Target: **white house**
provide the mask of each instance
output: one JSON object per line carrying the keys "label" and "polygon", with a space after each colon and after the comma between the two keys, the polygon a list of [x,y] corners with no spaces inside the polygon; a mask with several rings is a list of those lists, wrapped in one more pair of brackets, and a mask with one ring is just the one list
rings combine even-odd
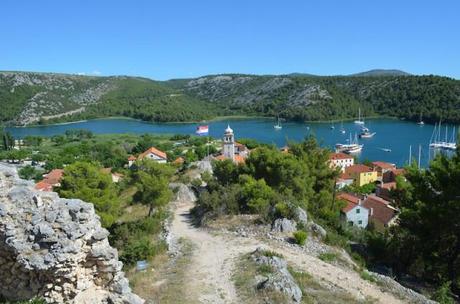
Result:
{"label": "white house", "polygon": [[347,197],[342,197],[341,195],[349,195],[344,193],[340,195],[337,198],[345,200],[347,204],[341,211],[342,218],[348,223],[353,226],[356,226],[361,228],[365,228],[368,226],[369,214],[369,209],[362,205],[362,200],[353,196],[353,200]]}
{"label": "white house", "polygon": [[347,154],[339,152],[340,153],[332,153],[329,158],[330,166],[334,168],[340,168],[341,172],[345,172],[345,168],[349,167],[353,165],[354,165],[354,158],[351,156]]}
{"label": "white house", "polygon": [[136,160],[142,160],[146,159],[153,160],[159,163],[167,163],[167,154],[164,152],[159,150],[154,147],[152,147],[147,150],[139,155],[137,158],[131,155],[128,159],[128,167],[131,167]]}

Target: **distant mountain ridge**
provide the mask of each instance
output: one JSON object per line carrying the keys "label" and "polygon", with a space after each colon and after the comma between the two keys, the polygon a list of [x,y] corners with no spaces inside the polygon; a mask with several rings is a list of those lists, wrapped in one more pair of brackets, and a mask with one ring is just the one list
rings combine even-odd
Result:
{"label": "distant mountain ridge", "polygon": [[0,123],[23,125],[38,123],[70,121],[112,116],[123,116],[136,118],[148,121],[200,121],[223,115],[253,115],[273,117],[278,115],[285,119],[301,121],[341,119],[350,119],[356,117],[359,107],[366,117],[385,115],[418,121],[421,112],[426,121],[435,121],[441,118],[445,121],[460,122],[460,81],[442,76],[415,76],[399,70],[372,70],[366,72],[345,76],[316,76],[307,74],[269,75],[225,74],[186,79],[174,79],[166,81],[157,81],[146,78],[125,76],[87,76],[49,73],[19,72],[0,72]]}
{"label": "distant mountain ridge", "polygon": [[348,75],[349,76],[356,76],[363,77],[370,76],[368,77],[385,76],[411,76],[412,74],[406,72],[401,70],[393,69],[373,69],[371,70],[362,72]]}

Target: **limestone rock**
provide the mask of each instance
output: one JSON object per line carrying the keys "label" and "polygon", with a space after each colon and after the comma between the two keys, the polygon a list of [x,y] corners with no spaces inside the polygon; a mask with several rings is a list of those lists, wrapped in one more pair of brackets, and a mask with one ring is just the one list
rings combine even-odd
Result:
{"label": "limestone rock", "polygon": [[296,229],[296,224],[294,221],[284,218],[280,218],[275,220],[272,226],[272,231],[274,232],[278,232],[289,233],[294,232],[298,229]]}
{"label": "limestone rock", "polygon": [[316,223],[312,222],[309,225],[310,230],[315,233],[322,238],[325,238],[327,236],[327,232],[326,231],[323,227]]}
{"label": "limestone rock", "polygon": [[14,168],[0,164],[0,274],[0,298],[13,301],[29,299],[36,296],[42,297],[49,303],[87,303],[142,304],[143,300],[131,292],[128,282],[122,271],[122,263],[118,261],[118,253],[108,242],[108,231],[102,228],[98,217],[95,213],[93,205],[76,199],[61,199],[56,194],[36,191],[32,184],[19,178]]}
{"label": "limestone rock", "polygon": [[308,223],[308,218],[307,213],[304,209],[300,207],[296,207],[295,211],[295,215],[297,222],[303,224],[305,228],[306,227]]}
{"label": "limestone rock", "polygon": [[265,256],[259,247],[252,255],[253,259],[257,264],[262,265],[267,265],[272,267],[273,272],[268,275],[264,278],[255,278],[258,282],[257,287],[259,289],[269,289],[278,291],[283,293],[290,299],[295,303],[299,303],[302,298],[302,292],[300,288],[297,284],[287,268],[287,262],[283,258],[275,256]]}

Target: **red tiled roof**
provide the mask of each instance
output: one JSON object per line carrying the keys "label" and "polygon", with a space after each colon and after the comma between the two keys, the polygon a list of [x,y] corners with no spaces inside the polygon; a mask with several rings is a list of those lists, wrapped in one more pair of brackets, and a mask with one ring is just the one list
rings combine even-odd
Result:
{"label": "red tiled roof", "polygon": [[353,159],[353,157],[349,155],[344,153],[339,152],[337,153],[331,153],[329,157],[330,160],[349,159]]}
{"label": "red tiled roof", "polygon": [[360,164],[356,164],[345,168],[345,173],[349,174],[358,173],[373,172],[372,168],[369,167],[365,165]]}
{"label": "red tiled roof", "polygon": [[396,169],[392,169],[391,171],[395,176],[404,175],[406,173],[405,169],[401,168],[400,169],[394,168]]}
{"label": "red tiled roof", "polygon": [[159,150],[154,147],[152,147],[147,150],[139,155],[138,159],[142,159],[141,160],[146,156],[151,153],[164,159],[167,159],[167,156],[165,152]]}
{"label": "red tiled roof", "polygon": [[386,183],[381,184],[381,186],[380,187],[384,189],[395,189],[396,187],[396,182],[390,182]]}
{"label": "red tiled roof", "polygon": [[370,210],[370,218],[375,220],[383,224],[383,225],[387,225],[397,214],[397,210],[391,206],[389,202],[381,198],[374,195],[369,195],[362,203],[363,206]]}
{"label": "red tiled roof", "polygon": [[349,193],[343,192],[342,192],[337,195],[337,199],[341,199],[351,203],[358,204],[360,197],[354,195]]}
{"label": "red tiled roof", "polygon": [[236,163],[241,164],[241,163],[245,163],[245,158],[240,155],[237,154],[236,153],[234,158]]}
{"label": "red tiled roof", "polygon": [[63,169],[52,169],[48,174],[44,175],[44,181],[48,183],[49,184],[54,185],[60,183],[61,180],[63,175],[64,171]]}
{"label": "red tiled roof", "polygon": [[111,174],[112,168],[104,168],[100,169],[100,172],[106,174]]}
{"label": "red tiled roof", "polygon": [[347,205],[341,209],[342,212],[347,213],[352,210],[352,209],[358,205],[359,204],[347,201]]}
{"label": "red tiled roof", "polygon": [[52,191],[52,185],[51,185],[44,181],[40,181],[35,185],[35,189],[41,191]]}
{"label": "red tiled roof", "polygon": [[177,158],[172,162],[175,164],[180,164],[184,163],[184,159],[183,157],[179,157]]}
{"label": "red tiled roof", "polygon": [[135,161],[136,159],[136,157],[132,155],[131,154],[128,158],[128,161]]}
{"label": "red tiled roof", "polygon": [[395,164],[390,163],[386,162],[379,161],[375,161],[371,164],[375,167],[377,167],[388,170],[389,169],[394,169],[396,168]]}

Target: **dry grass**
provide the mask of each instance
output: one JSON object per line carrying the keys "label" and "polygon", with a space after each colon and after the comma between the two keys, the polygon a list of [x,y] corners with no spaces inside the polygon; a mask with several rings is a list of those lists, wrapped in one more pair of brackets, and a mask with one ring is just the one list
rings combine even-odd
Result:
{"label": "dry grass", "polygon": [[194,303],[184,289],[187,269],[190,262],[190,258],[192,253],[192,246],[188,241],[180,240],[181,248],[181,254],[172,264],[167,254],[162,254],[157,256],[151,261],[151,265],[146,271],[138,272],[132,269],[126,273],[128,277],[134,292],[144,299],[149,303],[173,304],[180,303]]}

